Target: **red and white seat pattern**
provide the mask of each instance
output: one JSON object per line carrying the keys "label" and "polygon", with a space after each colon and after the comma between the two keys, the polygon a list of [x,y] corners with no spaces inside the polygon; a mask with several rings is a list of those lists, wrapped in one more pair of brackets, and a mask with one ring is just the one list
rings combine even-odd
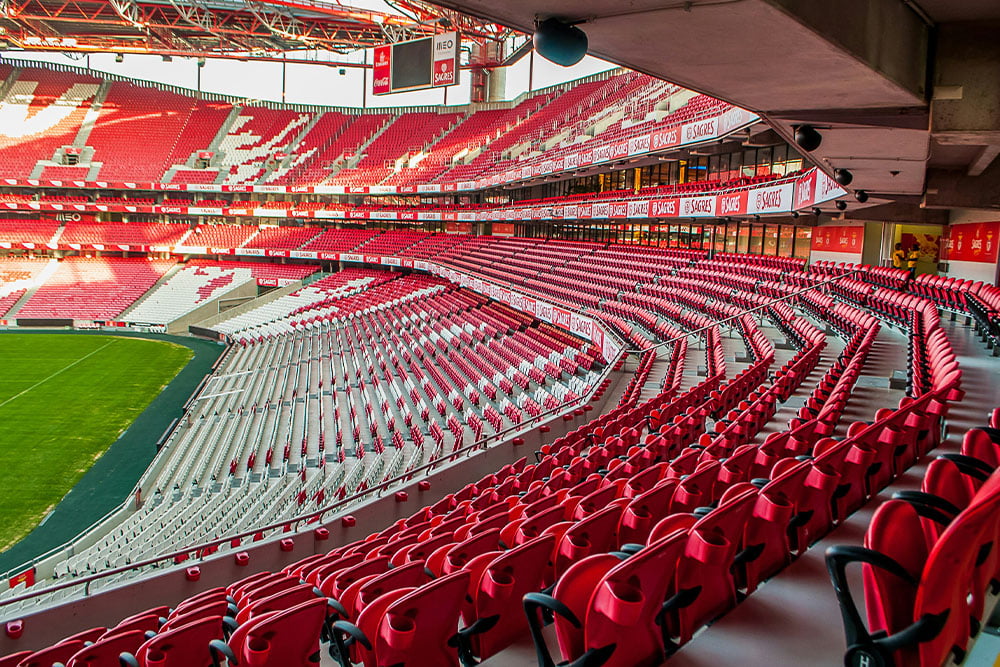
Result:
{"label": "red and white seat pattern", "polygon": [[153,286],[175,262],[166,260],[149,260],[145,258],[80,258],[61,259],[56,270],[34,293],[17,313],[18,319],[68,319],[88,321],[111,321]]}
{"label": "red and white seat pattern", "polygon": [[145,296],[146,297],[120,319],[126,322],[165,325],[211,301],[239,287],[256,281],[250,267],[222,267],[197,265],[183,268]]}

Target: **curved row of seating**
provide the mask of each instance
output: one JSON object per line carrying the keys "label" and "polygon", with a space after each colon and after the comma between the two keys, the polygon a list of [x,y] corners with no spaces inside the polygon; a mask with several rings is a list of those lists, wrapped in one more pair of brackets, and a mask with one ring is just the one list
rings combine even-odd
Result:
{"label": "curved row of seating", "polygon": [[[734,605],[936,445],[949,402],[961,399],[961,373],[931,301],[844,277],[828,294],[813,291],[776,305],[759,290],[763,283],[785,284],[786,273],[730,272],[717,268],[674,270],[585,303],[590,313],[645,344],[731,316],[743,339],[751,365],[729,378],[716,326],[705,328],[707,377],[685,391],[674,381],[645,402],[634,386],[618,407],[540,449],[536,465],[523,460],[378,533],[272,575],[300,597],[277,600],[261,614],[296,619],[297,630],[252,625],[253,612],[232,616],[239,629],[226,644],[235,657],[266,661],[317,650],[322,631],[342,664],[450,664],[500,653],[510,642],[551,621],[564,660],[598,656],[609,664],[657,664],[703,625]],[[847,424],[845,439],[834,438],[883,320],[906,331],[910,340],[909,391],[896,408],[882,407],[869,422]],[[593,247],[515,241],[502,245],[504,258],[531,244],[539,248],[519,255],[528,271],[584,260]],[[349,574],[346,587],[325,589],[309,568],[328,566],[323,579],[351,570],[342,557],[385,560],[385,569]],[[775,349],[747,308],[757,308],[796,352],[772,372]],[[805,399],[786,429],[764,435],[764,427],[794,394]],[[845,345],[837,358],[823,368],[826,337],[809,319],[825,323]],[[491,255],[484,244],[458,243],[441,263],[461,262],[465,252]],[[427,657],[396,651],[416,635],[427,639]],[[323,319],[296,327],[295,337],[323,336]],[[374,588],[348,605],[343,599],[354,581]],[[563,293],[521,279],[521,286],[543,297]],[[437,357],[441,345],[429,341],[406,346]],[[371,337],[390,340],[402,320]],[[311,605],[314,621],[302,622],[300,605]],[[455,372],[466,372],[456,358],[445,356]],[[459,546],[453,566],[437,568]],[[640,510],[632,501],[655,489]],[[467,540],[487,533],[471,553]],[[210,660],[212,653],[203,642],[199,660]],[[643,521],[624,520],[631,506]],[[589,590],[606,591],[608,598],[589,596]],[[618,643],[626,625],[630,642]],[[525,594],[530,612],[520,612]],[[234,596],[241,582],[222,595]],[[431,615],[426,609],[455,610]]]}
{"label": "curved row of seating", "polygon": [[[372,664],[457,664],[459,654],[486,657],[498,652],[542,618],[520,612],[520,596],[528,594],[529,609],[550,607],[556,615],[556,632],[564,657],[573,659],[578,650],[602,651],[611,664],[657,664],[665,651],[688,639],[699,626],[736,602],[739,596],[816,537],[874,491],[867,467],[845,465],[848,450],[865,445],[861,431],[840,442],[815,438],[814,460],[795,461],[808,445],[790,436],[770,439],[760,455],[752,444],[695,448],[722,385],[716,374],[679,397],[617,410],[543,449],[535,467],[522,461],[369,538],[270,575],[265,603],[255,612],[251,601],[227,645],[235,657],[275,660],[315,651],[325,618],[339,660]],[[852,314],[858,321],[847,350],[821,384],[832,396],[853,363],[863,360],[872,322],[840,307],[841,325],[849,328]],[[801,526],[794,543],[781,540],[796,511],[766,512],[769,504],[786,507],[788,495],[805,488],[812,508],[835,507]],[[788,313],[773,309],[769,317],[786,322],[786,335],[804,345],[816,334]],[[930,394],[904,407],[905,414],[924,421],[918,433],[932,434]],[[791,431],[816,437],[825,400],[814,395],[817,415],[804,415]],[[399,642],[417,634],[428,644],[427,658],[398,652]],[[585,582],[607,583],[608,603],[591,602]],[[621,634],[623,618],[629,629],[629,644],[609,649],[608,639]],[[242,611],[235,595],[254,582],[239,582],[220,595],[234,596],[237,621]],[[719,545],[709,562],[692,550],[694,544]],[[503,492],[528,491],[513,504],[498,502]],[[818,489],[807,482],[811,475],[839,480]],[[822,499],[847,484],[852,488],[836,503]],[[781,377],[806,377],[794,363],[781,370]],[[535,594],[554,583],[553,596],[563,607]],[[758,471],[771,477],[761,488],[748,483]],[[714,501],[719,505],[699,518],[689,512]],[[205,643],[199,660],[209,660],[213,651]],[[225,637],[221,618],[214,622],[221,642]],[[649,512],[654,497],[662,512]],[[640,525],[625,516],[645,517]],[[620,548],[621,555],[601,555]]]}

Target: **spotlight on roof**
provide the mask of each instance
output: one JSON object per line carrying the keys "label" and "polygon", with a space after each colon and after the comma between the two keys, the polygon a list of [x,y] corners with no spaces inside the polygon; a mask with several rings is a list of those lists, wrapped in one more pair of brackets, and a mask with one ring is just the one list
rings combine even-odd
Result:
{"label": "spotlight on roof", "polygon": [[805,151],[810,152],[815,151],[822,144],[822,137],[812,125],[800,125],[795,127],[794,139],[797,145]]}
{"label": "spotlight on roof", "polygon": [[834,180],[842,186],[848,186],[853,180],[853,174],[849,170],[841,168],[836,168],[834,171]]}
{"label": "spotlight on roof", "polygon": [[822,210],[818,207],[814,207],[812,210],[813,215],[817,217],[818,217],[822,214]]}
{"label": "spotlight on roof", "polygon": [[534,48],[540,56],[556,64],[566,67],[574,65],[581,61],[586,54],[588,46],[588,39],[585,33],[576,26],[553,17],[537,23],[533,39]]}
{"label": "spotlight on roof", "polygon": [[798,219],[800,215],[798,211],[792,211],[791,216],[794,219]]}
{"label": "spotlight on roof", "polygon": [[846,202],[842,200],[837,200],[835,204],[836,208],[841,211],[842,211],[846,210],[847,206]]}
{"label": "spotlight on roof", "polygon": [[118,63],[122,63],[124,59],[124,55],[121,53],[117,53],[115,56],[115,62]]}
{"label": "spotlight on roof", "polygon": [[864,190],[857,190],[855,193],[855,197],[859,203],[863,203],[867,202],[869,198],[868,193]]}

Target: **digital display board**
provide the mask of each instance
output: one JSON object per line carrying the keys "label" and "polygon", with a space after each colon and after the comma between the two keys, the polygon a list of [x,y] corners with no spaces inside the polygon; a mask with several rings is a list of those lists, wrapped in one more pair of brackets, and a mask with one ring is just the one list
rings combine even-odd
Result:
{"label": "digital display board", "polygon": [[458,83],[459,52],[460,36],[456,31],[427,37],[374,47],[374,56],[372,93],[377,95],[450,86]]}

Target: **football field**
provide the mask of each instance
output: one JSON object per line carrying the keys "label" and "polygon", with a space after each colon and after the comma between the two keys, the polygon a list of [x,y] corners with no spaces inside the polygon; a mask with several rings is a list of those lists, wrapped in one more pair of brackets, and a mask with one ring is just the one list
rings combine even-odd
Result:
{"label": "football field", "polygon": [[1,334],[0,339],[0,531],[0,552],[7,548],[32,530],[174,377],[192,356],[191,350],[175,344],[145,339],[90,335],[33,334]]}

